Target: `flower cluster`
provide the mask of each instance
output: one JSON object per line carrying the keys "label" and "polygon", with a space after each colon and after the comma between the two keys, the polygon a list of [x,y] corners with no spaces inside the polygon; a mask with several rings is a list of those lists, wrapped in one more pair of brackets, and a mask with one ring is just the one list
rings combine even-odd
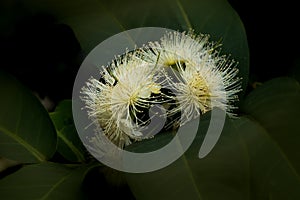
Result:
{"label": "flower cluster", "polygon": [[199,116],[211,110],[215,107],[225,110],[229,115],[233,115],[234,108],[234,102],[238,100],[237,94],[241,91],[240,78],[237,77],[238,70],[234,61],[225,56],[221,55],[217,50],[218,44],[209,42],[209,35],[197,35],[192,32],[175,32],[167,32],[159,41],[151,42],[142,48],[131,52],[127,52],[123,55],[117,58],[108,66],[102,67],[101,78],[98,80],[92,77],[87,81],[81,92],[83,94],[82,99],[85,103],[89,116],[97,126],[99,130],[99,134],[104,134],[116,145],[122,148],[134,141],[150,137],[141,131],[141,127],[146,125],[152,120],[148,113],[151,106],[159,104],[164,106],[168,110],[164,114],[166,118],[173,119],[168,122],[168,126],[178,127]]}

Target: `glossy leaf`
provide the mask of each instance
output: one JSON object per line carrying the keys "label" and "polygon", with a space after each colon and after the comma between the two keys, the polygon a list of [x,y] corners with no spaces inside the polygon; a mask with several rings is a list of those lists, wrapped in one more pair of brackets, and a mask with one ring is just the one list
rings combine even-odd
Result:
{"label": "glossy leaf", "polygon": [[4,157],[26,163],[39,162],[50,159],[56,150],[56,143],[57,141],[55,129],[47,112],[42,105],[34,95],[11,76],[3,72],[0,72],[0,91],[1,95],[0,104],[0,155]]}
{"label": "glossy leaf", "polygon": [[300,119],[300,85],[296,80],[289,78],[277,78],[267,82],[260,86],[247,96],[243,104],[243,111],[251,115],[266,129],[270,136],[279,146],[295,168],[300,174],[300,159],[299,155],[300,149],[300,129],[299,125]]}
{"label": "glossy leaf", "polygon": [[[130,186],[134,194],[137,199],[205,199],[209,200],[228,199],[251,199],[255,200],[272,199],[288,199],[295,200],[300,198],[300,182],[299,175],[290,161],[282,150],[270,136],[268,132],[256,122],[245,117],[227,121],[219,141],[209,155],[203,159],[198,159],[199,146],[202,142],[206,122],[201,122],[199,132],[194,142],[183,157],[165,168],[155,172],[140,174],[126,174]],[[155,146],[163,140],[169,142],[170,138],[166,139],[167,135],[162,135],[151,140],[140,142],[128,147],[129,150],[139,152],[145,152],[149,149],[153,150]]]}
{"label": "glossy leaf", "polygon": [[[183,156],[169,166],[154,172],[138,174],[127,174],[127,179],[134,195],[138,199],[206,199],[210,200],[221,199],[249,199],[249,160],[247,156],[247,152],[245,146],[239,136],[235,127],[227,120],[221,136],[218,142],[212,151],[203,159],[198,159],[199,150],[205,135],[209,122],[208,120],[201,121],[197,136],[191,146]],[[153,148],[159,143],[163,143],[160,139],[168,141],[173,135],[169,133],[169,137],[163,134],[152,139],[140,142],[128,147],[128,150],[137,152],[146,151]]]}
{"label": "glossy leaf", "polygon": [[64,100],[58,105],[54,112],[50,113],[50,116],[54,123],[57,132],[58,140],[58,144],[57,151],[65,158],[70,161],[75,162],[83,162],[85,161],[86,151],[79,137],[74,124],[72,116],[72,101],[70,100]]}
{"label": "glossy leaf", "polygon": [[86,166],[72,167],[67,167],[63,165],[59,164],[49,163],[44,163],[42,164],[37,164],[25,166],[13,174],[7,176],[0,181],[0,192],[1,198],[9,200],[22,199],[26,200],[39,199],[47,200],[48,199],[58,199],[56,200],[65,199],[84,199],[84,197],[81,188],[81,184],[85,175],[91,167]]}
{"label": "glossy leaf", "polygon": [[[299,172],[296,171],[293,165],[285,154],[285,152],[280,148],[267,131],[256,122],[245,118],[241,118],[234,121],[235,126],[240,131],[240,135],[247,147],[247,150],[250,161],[250,168],[251,180],[250,184],[251,194],[251,199],[260,200],[270,199],[275,200],[280,200],[284,199],[295,200],[300,199],[300,179]],[[299,139],[297,143],[300,143]]]}

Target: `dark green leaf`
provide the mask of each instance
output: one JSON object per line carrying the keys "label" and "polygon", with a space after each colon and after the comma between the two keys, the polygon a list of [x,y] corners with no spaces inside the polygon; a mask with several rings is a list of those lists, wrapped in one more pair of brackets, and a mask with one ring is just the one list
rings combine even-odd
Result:
{"label": "dark green leaf", "polygon": [[[219,141],[216,145],[212,152],[203,159],[198,159],[199,146],[202,142],[206,128],[207,122],[201,122],[199,131],[194,142],[183,157],[165,168],[155,172],[140,174],[126,174],[130,186],[134,194],[137,199],[205,199],[209,200],[228,199],[251,199],[255,200],[272,199],[288,199],[295,200],[300,198],[300,177],[293,165],[274,141],[264,129],[257,123],[244,117],[238,119],[227,121]],[[141,152],[145,152],[149,149],[153,150],[156,146],[164,141],[169,142],[173,135],[169,133],[169,138],[165,135],[158,136],[151,140],[140,142],[128,147],[129,151]]]}
{"label": "dark green leaf", "polygon": [[238,130],[240,130],[240,135],[246,145],[250,160],[251,178],[251,199],[260,200],[270,199],[275,200],[289,199],[290,200],[296,200],[300,199],[300,178],[299,174],[295,169],[286,156],[270,136],[259,124],[246,118],[240,118],[234,122]]}
{"label": "dark green leaf", "polygon": [[[200,127],[197,135],[191,146],[183,156],[169,166],[154,172],[138,174],[127,174],[127,179],[134,195],[138,199],[194,199],[223,200],[228,199],[232,200],[237,199],[249,199],[249,160],[247,156],[247,152],[245,146],[239,136],[237,129],[233,126],[229,120],[226,121],[224,129],[218,142],[212,151],[203,159],[198,159],[199,150],[205,135],[208,125],[208,120],[200,121]],[[162,143],[161,139],[168,142],[173,135],[170,132],[169,135],[158,135],[153,139],[140,142],[128,147],[128,150],[139,152],[154,148],[158,143]]]}
{"label": "dark green leaf", "polygon": [[79,137],[74,124],[72,114],[72,101],[70,100],[64,100],[58,105],[54,112],[50,113],[50,116],[54,123],[57,132],[58,140],[58,144],[57,151],[65,158],[70,161],[77,162],[81,162],[85,161],[86,151]]}
{"label": "dark green leaf", "polygon": [[270,136],[279,146],[295,168],[300,174],[300,158],[299,154],[300,150],[300,129],[299,125],[300,119],[300,85],[296,80],[289,78],[277,78],[267,82],[260,86],[251,93],[249,95],[245,100],[243,104],[243,111],[251,115],[266,129]]}
{"label": "dark green leaf", "polygon": [[52,157],[56,149],[56,144],[57,140],[55,130],[47,112],[38,100],[30,91],[25,88],[16,80],[6,73],[0,71],[0,91],[1,95],[0,104],[0,155],[5,157],[11,159],[27,163],[44,161]]}
{"label": "dark green leaf", "polygon": [[58,200],[61,199],[65,200],[66,199],[84,199],[83,194],[81,190],[81,184],[85,175],[91,167],[86,166],[72,167],[67,167],[63,165],[51,163],[44,163],[42,164],[37,164],[25,166],[13,174],[8,176],[4,178],[0,181],[0,194],[1,198],[8,200],[16,200],[20,199],[24,200],[41,199],[39,200],[54,199]]}
{"label": "dark green leaf", "polygon": [[246,88],[248,79],[249,57],[248,47],[246,35],[243,25],[239,17],[226,0],[162,0],[158,2],[151,0],[128,0],[124,1],[114,0],[80,0],[75,2],[71,0],[59,1],[47,0],[42,2],[35,0],[27,0],[23,2],[34,10],[43,11],[53,14],[62,22],[66,23],[72,27],[84,51],[88,53],[102,41],[113,35],[126,30],[141,27],[162,27],[182,31],[192,29],[197,33],[202,33],[211,35],[211,40],[216,42],[221,40],[222,46],[222,53],[229,55],[234,59],[239,62],[240,75],[243,79],[243,88]]}

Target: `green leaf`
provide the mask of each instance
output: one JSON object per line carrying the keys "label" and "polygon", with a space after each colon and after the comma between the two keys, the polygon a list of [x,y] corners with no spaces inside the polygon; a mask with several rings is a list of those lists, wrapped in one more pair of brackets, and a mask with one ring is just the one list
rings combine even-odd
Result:
{"label": "green leaf", "polygon": [[[203,159],[198,159],[199,150],[205,135],[209,122],[208,120],[202,120],[196,137],[190,148],[185,153],[185,154],[172,164],[160,170],[148,173],[134,174],[126,173],[127,179],[133,193],[137,199],[206,199],[211,200],[228,199],[232,200],[237,199],[249,199],[249,160],[247,156],[247,152],[244,144],[238,134],[238,131],[229,120],[226,120],[225,126],[218,142],[212,151]],[[131,146],[128,146],[127,150],[138,152],[146,152],[150,149],[155,149],[158,143],[168,142],[173,135],[170,132],[165,134],[157,135],[154,139],[142,141]]]}
{"label": "green leaf", "polygon": [[47,0],[42,2],[35,0],[27,0],[22,2],[33,10],[46,12],[54,15],[62,22],[71,26],[75,33],[84,51],[88,53],[101,42],[113,35],[126,30],[141,27],[162,27],[180,31],[189,30],[191,27],[197,33],[211,34],[211,41],[221,41],[222,45],[222,53],[229,55],[234,59],[239,62],[238,67],[240,71],[239,75],[243,78],[243,88],[246,88],[248,79],[249,61],[249,53],[246,35],[244,27],[238,15],[226,0],[162,0],[158,2],[151,0],[128,0],[124,1],[114,0],[79,0],[75,2],[71,0],[60,1],[56,0]]}
{"label": "green leaf", "polygon": [[[233,121],[239,131],[240,130],[240,135],[247,147],[248,155],[249,153],[251,176],[251,199],[260,200],[270,199],[275,200],[289,199],[290,200],[296,200],[300,199],[300,178],[299,173],[295,170],[293,165],[266,130],[265,130],[255,121],[243,118]],[[299,139],[297,143],[300,143]]]}
{"label": "green leaf", "polygon": [[47,112],[38,100],[30,91],[25,88],[16,80],[6,73],[0,71],[0,91],[1,95],[0,104],[0,155],[7,158],[25,163],[40,162],[51,158],[56,150],[56,146],[57,140],[55,130]]}
{"label": "green leaf", "polygon": [[63,165],[59,164],[49,163],[43,163],[41,164],[37,164],[25,166],[16,172],[0,180],[0,194],[1,198],[9,200],[13,200],[20,199],[24,200],[41,199],[39,200],[56,199],[58,200],[63,199],[85,199],[84,198],[81,188],[81,184],[86,173],[90,170],[89,166],[84,165],[77,167],[67,167]]}
{"label": "green leaf", "polygon": [[299,155],[300,137],[300,130],[299,126],[300,116],[300,85],[296,80],[289,78],[277,78],[267,82],[260,86],[247,96],[242,106],[242,110],[253,117],[266,129],[270,136],[279,146],[295,168],[300,174],[300,159]]}
{"label": "green leaf", "polygon": [[[137,199],[204,199],[208,200],[231,199],[253,199],[257,200],[272,199],[276,200],[287,199],[296,200],[300,198],[300,177],[293,165],[281,149],[271,137],[267,131],[256,122],[245,117],[226,121],[222,134],[218,142],[210,154],[203,159],[197,157],[202,143],[208,122],[204,121],[200,123],[200,128],[195,140],[184,156],[166,168],[151,173],[135,174],[126,174],[127,179],[133,193]],[[147,140],[128,146],[128,150],[136,152],[145,152],[155,149],[163,143],[168,143],[173,136],[170,132],[162,135],[157,136],[151,140]]]}
{"label": "green leaf", "polygon": [[80,139],[77,132],[73,121],[72,112],[72,101],[70,100],[65,100],[61,102],[60,102],[58,106],[56,108],[54,112],[50,113],[50,116],[54,123],[57,132],[58,140],[58,144],[57,151],[65,158],[70,161],[75,162],[84,162],[85,160],[86,152],[85,148]]}

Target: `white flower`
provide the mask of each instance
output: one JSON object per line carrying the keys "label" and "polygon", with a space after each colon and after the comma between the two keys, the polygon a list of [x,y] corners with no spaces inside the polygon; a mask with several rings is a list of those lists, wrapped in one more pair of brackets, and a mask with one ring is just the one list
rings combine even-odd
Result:
{"label": "white flower", "polygon": [[[232,117],[234,108],[233,103],[238,100],[237,93],[241,91],[240,78],[237,77],[238,71],[234,62],[225,56],[220,56],[218,51],[216,51],[217,45],[208,41],[209,35],[201,35],[197,36],[191,32],[187,33],[169,32],[163,37],[160,42],[149,43],[149,49],[144,50],[142,54],[146,61],[151,62],[156,62],[163,66],[161,70],[165,71],[165,75],[168,86],[175,94],[174,98],[177,102],[177,106],[168,112],[169,117],[180,113],[180,122],[173,121],[176,124],[183,124],[216,107],[225,110]],[[173,72],[169,73],[170,69]]]}
{"label": "white flower", "polygon": [[236,77],[238,70],[230,65],[234,63],[226,63],[226,58],[224,58],[224,62],[219,63],[218,67],[206,65],[186,65],[183,68],[182,64],[178,63],[177,66],[178,71],[173,70],[174,76],[169,73],[166,76],[169,84],[174,90],[177,107],[169,111],[170,116],[180,113],[181,120],[180,123],[183,124],[217,107],[225,111],[231,116],[235,115],[232,112],[234,108],[233,104],[238,98],[237,93],[241,91],[239,83],[240,79]]}
{"label": "white flower", "polygon": [[158,94],[160,93],[160,85],[155,81],[157,80],[155,75],[156,69],[156,65],[145,62],[137,58],[135,53],[132,54],[126,53],[124,57],[120,57],[113,61],[109,68],[103,68],[102,79],[98,80],[94,78],[90,78],[85,87],[83,87],[81,93],[85,95],[81,99],[85,101],[89,116],[110,140],[118,146],[122,147],[131,143],[130,139],[139,140],[144,138],[143,134],[139,131],[140,126],[146,123],[139,120],[138,113],[142,112],[141,109],[148,108],[152,102],[151,93]]}
{"label": "white flower", "polygon": [[148,44],[149,46],[143,53],[143,57],[148,61],[153,63],[158,61],[158,65],[167,66],[175,66],[179,62],[181,63],[194,64],[198,63],[200,58],[207,56],[217,45],[208,42],[209,36],[204,34],[196,35],[191,31],[187,33],[182,31],[182,33],[174,31],[175,32],[168,32],[161,38],[160,42],[151,42]]}
{"label": "white flower", "polygon": [[195,118],[217,107],[226,111],[229,115],[233,116],[234,102],[238,100],[238,94],[241,90],[240,78],[237,77],[238,71],[236,67],[236,63],[225,56],[223,56],[216,50],[217,45],[209,41],[209,35],[196,35],[192,32],[187,33],[173,32],[169,32],[158,42],[151,42],[142,49],[135,50],[132,54],[127,52],[123,57],[116,58],[108,68],[103,68],[100,81],[91,77],[81,91],[83,95],[82,99],[85,103],[88,110],[88,114],[93,121],[98,127],[98,133],[100,128],[106,136],[115,144],[120,147],[130,144],[132,140],[140,140],[148,137],[140,129],[152,119],[146,117],[146,120],[141,118],[153,104],[161,104],[167,110],[166,114],[170,122],[164,127],[169,128],[171,122],[176,127],[182,125]]}

